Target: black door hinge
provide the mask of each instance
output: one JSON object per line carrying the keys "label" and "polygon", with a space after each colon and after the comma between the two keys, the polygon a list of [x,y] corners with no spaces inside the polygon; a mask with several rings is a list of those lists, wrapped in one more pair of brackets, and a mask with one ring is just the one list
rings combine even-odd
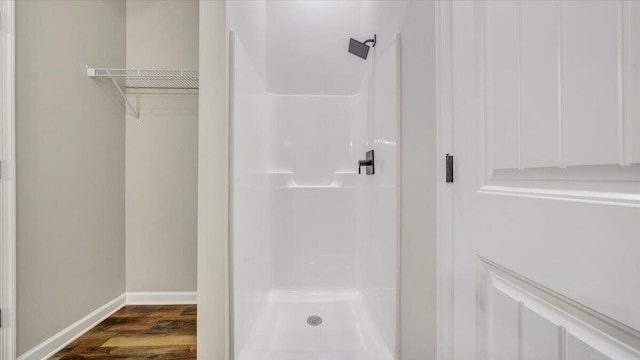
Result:
{"label": "black door hinge", "polygon": [[453,183],[454,181],[454,175],[453,168],[454,158],[452,155],[446,154],[446,182],[449,183]]}

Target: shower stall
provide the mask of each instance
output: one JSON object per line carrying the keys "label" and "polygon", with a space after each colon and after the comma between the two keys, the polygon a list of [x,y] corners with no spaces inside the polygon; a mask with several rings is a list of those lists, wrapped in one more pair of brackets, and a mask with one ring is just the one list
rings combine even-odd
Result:
{"label": "shower stall", "polygon": [[400,128],[400,36],[396,34],[377,35],[363,24],[363,9],[359,1],[238,1],[228,2],[230,92],[230,317],[233,360],[397,360],[398,323]]}

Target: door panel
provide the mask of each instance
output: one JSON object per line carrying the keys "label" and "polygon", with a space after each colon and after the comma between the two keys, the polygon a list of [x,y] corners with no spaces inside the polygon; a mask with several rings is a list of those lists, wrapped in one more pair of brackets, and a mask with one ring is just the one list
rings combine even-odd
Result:
{"label": "door panel", "polygon": [[628,99],[640,86],[637,45],[640,34],[636,4],[618,1],[526,2],[472,1],[451,3],[453,91],[453,126],[456,181],[453,185],[454,319],[454,358],[459,359],[640,359],[640,261],[640,167],[635,154],[640,138],[635,134],[640,118],[631,111],[636,105]]}
{"label": "door panel", "polygon": [[[535,3],[525,2],[520,5],[519,43],[520,75],[520,166],[525,169],[530,168],[550,167],[559,166],[558,147],[551,144],[557,144],[559,134],[558,123],[559,99],[557,95],[558,83],[557,77],[558,61],[558,44],[560,40],[557,36],[557,28],[558,16],[556,12],[556,4],[552,2]],[[550,146],[538,146],[542,141]]]}

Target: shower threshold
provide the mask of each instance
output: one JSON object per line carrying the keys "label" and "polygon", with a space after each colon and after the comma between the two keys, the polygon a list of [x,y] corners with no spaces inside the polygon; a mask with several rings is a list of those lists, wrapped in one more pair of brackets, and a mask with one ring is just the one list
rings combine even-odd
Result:
{"label": "shower threshold", "polygon": [[259,313],[250,335],[238,358],[242,360],[392,360],[393,358],[359,292],[355,291],[335,292],[326,292],[278,291],[269,293]]}

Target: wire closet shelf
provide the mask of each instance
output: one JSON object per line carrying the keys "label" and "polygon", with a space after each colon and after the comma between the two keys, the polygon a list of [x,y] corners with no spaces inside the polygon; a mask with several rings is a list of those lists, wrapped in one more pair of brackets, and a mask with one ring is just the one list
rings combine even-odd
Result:
{"label": "wire closet shelf", "polygon": [[86,66],[87,76],[95,78],[103,78],[111,80],[137,119],[139,119],[139,113],[128,100],[126,96],[126,89],[165,89],[188,90],[195,90],[199,89],[199,70],[157,70],[125,69],[103,68],[94,68]]}
{"label": "wire closet shelf", "polygon": [[199,89],[199,72],[196,70],[139,70],[121,69],[95,68],[87,67],[87,74],[91,77],[102,77],[124,82],[126,88],[145,89]]}

